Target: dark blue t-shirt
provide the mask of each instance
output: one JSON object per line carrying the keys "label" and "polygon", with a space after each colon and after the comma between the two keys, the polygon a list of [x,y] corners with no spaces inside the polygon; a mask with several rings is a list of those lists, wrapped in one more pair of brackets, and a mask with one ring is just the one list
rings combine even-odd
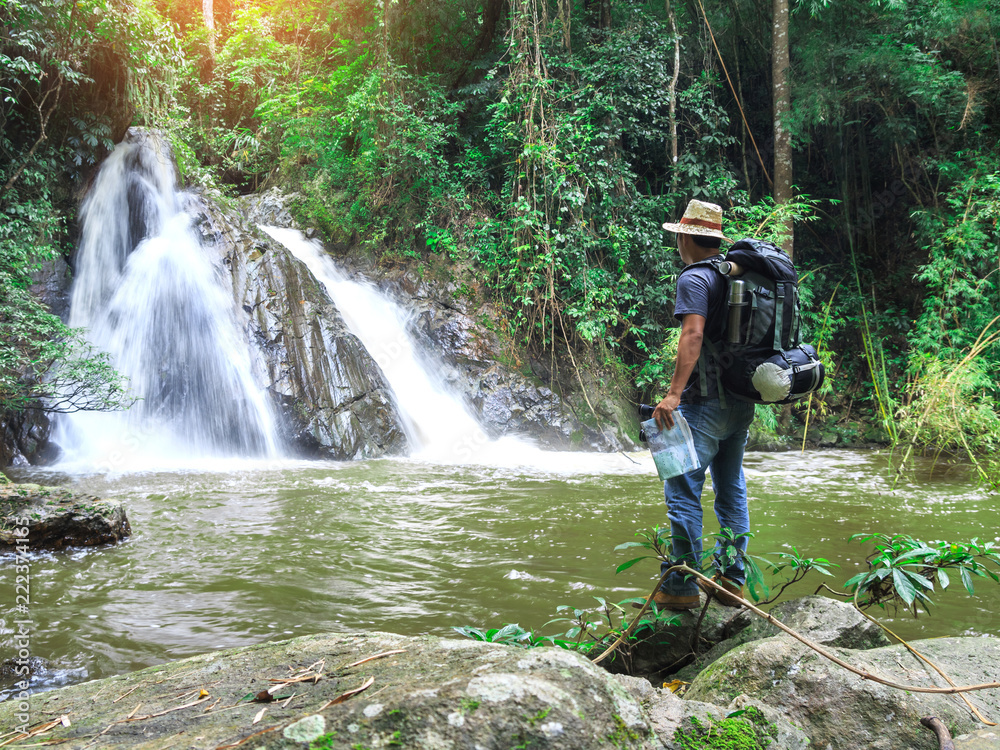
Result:
{"label": "dark blue t-shirt", "polygon": [[[680,320],[683,315],[692,313],[706,317],[704,338],[714,343],[717,350],[721,351],[721,344],[726,322],[726,282],[723,276],[711,266],[698,266],[684,269],[678,279],[674,317]],[[682,402],[703,401],[700,372],[701,362],[708,361],[708,366],[706,374],[707,398],[718,398],[717,363],[703,342],[702,351],[705,356],[694,369],[682,394]]]}

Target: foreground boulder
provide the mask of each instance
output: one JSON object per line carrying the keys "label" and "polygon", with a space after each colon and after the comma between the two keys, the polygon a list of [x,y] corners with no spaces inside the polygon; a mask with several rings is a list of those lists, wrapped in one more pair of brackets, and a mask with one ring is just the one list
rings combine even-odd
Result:
{"label": "foreground boulder", "polygon": [[[640,678],[609,674],[579,654],[555,648],[522,649],[472,641],[371,633],[318,635],[203,655],[137,672],[29,696],[16,693],[0,705],[0,727],[22,734],[13,746],[57,745],[67,748],[252,748],[328,750],[396,747],[441,750],[532,748],[588,749],[609,748],[772,750],[938,748],[934,734],[919,724],[922,716],[937,715],[955,735],[955,750],[999,750],[996,730],[981,728],[957,697],[920,695],[864,681],[784,635],[760,638],[729,651],[698,676],[683,699]],[[988,681],[997,669],[1000,640],[955,637],[922,642],[917,646],[962,684]],[[872,673],[912,685],[942,683],[899,646],[857,650],[830,646],[838,655]],[[1000,690],[969,694],[987,716],[997,716]],[[815,613],[819,605],[807,603],[794,611]]]}
{"label": "foreground boulder", "polygon": [[143,748],[183,747],[212,748],[240,743],[241,748],[367,747],[508,748],[520,745],[536,748],[661,748],[638,701],[616,679],[577,654],[554,648],[526,650],[471,641],[374,633],[350,635],[319,635],[210,654],[32,696],[25,728],[17,698],[0,704],[0,727],[43,730],[27,741],[61,741],[60,747]]}
{"label": "foreground boulder", "polygon": [[[920,718],[932,715],[942,720],[954,735],[972,732],[983,727],[960,698],[953,695],[921,693],[888,687],[862,678],[837,665],[785,634],[748,643],[723,655],[694,678],[685,698],[723,705],[746,693],[777,711],[808,733],[815,747],[837,750],[897,750],[901,748],[938,748],[934,735],[920,725]],[[1000,638],[943,638],[913,642],[913,646],[936,664],[959,686],[989,683],[1000,679]],[[901,645],[864,650],[829,647],[831,652],[856,668],[899,684],[918,687],[949,687],[943,677]],[[969,700],[987,717],[1000,717],[1000,688],[968,693]]]}
{"label": "foreground boulder", "polygon": [[[746,742],[769,740],[771,748],[797,748],[807,734],[816,748],[877,750],[892,748],[938,748],[934,734],[919,723],[923,716],[938,716],[956,735],[956,750],[1000,750],[1000,744],[957,696],[910,693],[868,682],[831,662],[748,610],[728,609],[711,602],[702,617],[700,610],[678,614],[633,648],[631,662],[625,657],[609,665],[611,670],[627,668],[679,684],[691,683],[682,701],[671,703],[660,696],[653,705],[645,706],[653,728],[668,747],[716,747],[697,743],[711,727],[715,737],[740,735]],[[853,665],[898,683],[920,687],[947,685],[935,672],[900,646],[892,646],[883,631],[849,604],[821,596],[809,596],[777,604],[770,612],[772,617]],[[951,675],[956,684],[982,684],[1000,679],[996,665],[1000,646],[998,639],[954,638],[921,643],[916,646]],[[985,716],[996,718],[1000,711],[999,689],[968,694]],[[755,729],[726,727],[733,713],[755,720]],[[683,668],[664,666],[670,660]]]}
{"label": "foreground boulder", "polygon": [[53,550],[75,546],[93,546],[119,542],[132,532],[122,502],[72,492],[66,488],[41,486],[33,484],[0,484],[0,551],[9,551],[21,546],[33,550]]}
{"label": "foreground boulder", "polygon": [[[809,740],[768,707],[739,703],[732,709],[685,701],[638,678],[610,675],[577,653],[554,648],[523,649],[464,640],[371,633],[317,635],[204,655],[128,674],[0,703],[0,725],[34,735],[22,738],[25,743],[56,743],[65,748],[299,748],[428,748],[433,750],[504,749],[519,747],[583,750],[613,747],[656,750],[687,750],[708,732],[745,738],[740,750],[805,750]],[[735,709],[741,715],[726,718]]]}

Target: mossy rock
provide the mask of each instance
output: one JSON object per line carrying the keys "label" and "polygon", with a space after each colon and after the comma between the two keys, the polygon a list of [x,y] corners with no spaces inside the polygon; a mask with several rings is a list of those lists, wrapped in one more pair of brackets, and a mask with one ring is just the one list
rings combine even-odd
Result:
{"label": "mossy rock", "polygon": [[687,719],[684,726],[678,728],[675,732],[673,739],[674,746],[681,750],[761,750],[773,746],[773,742],[778,736],[776,725],[768,721],[760,709],[749,707],[740,711],[735,712],[720,722],[701,723],[695,716]]}
{"label": "mossy rock", "polygon": [[[169,747],[213,748],[220,745],[273,750],[351,750],[358,748],[547,748],[652,750],[662,748],[638,702],[611,676],[579,654],[555,648],[520,649],[466,640],[370,633],[316,635],[208,654],[128,674],[33,695],[32,708],[37,717],[69,717],[68,725],[55,726],[43,736],[66,747],[131,748],[153,750]],[[254,700],[278,679],[320,672],[322,676],[285,685],[270,702]],[[0,702],[0,726],[17,727],[15,704]]]}
{"label": "mossy rock", "polygon": [[93,546],[118,542],[130,535],[131,529],[125,510],[121,502],[73,492],[65,488],[40,486],[36,484],[17,484],[7,483],[0,485],[0,551],[26,547],[33,550],[56,550],[66,547]]}

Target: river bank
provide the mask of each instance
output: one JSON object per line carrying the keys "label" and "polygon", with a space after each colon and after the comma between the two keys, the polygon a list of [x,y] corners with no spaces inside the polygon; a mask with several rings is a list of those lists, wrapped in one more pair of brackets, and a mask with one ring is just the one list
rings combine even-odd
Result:
{"label": "river bank", "polygon": [[[12,747],[50,741],[68,748],[299,748],[322,749],[396,747],[447,749],[519,747],[588,749],[609,747],[675,750],[717,746],[723,736],[742,750],[804,750],[807,746],[848,750],[934,749],[938,739],[919,724],[923,716],[938,716],[957,738],[956,750],[1000,748],[998,734],[985,729],[958,697],[917,692],[926,688],[948,689],[945,679],[900,646],[877,646],[852,631],[869,626],[847,605],[817,598],[788,602],[780,612],[798,631],[879,679],[905,683],[904,691],[857,679],[785,634],[749,623],[737,637],[743,642],[693,677],[685,700],[642,679],[610,674],[577,653],[551,647],[529,649],[429,636],[407,637],[385,633],[323,634],[212,653],[0,704],[0,725],[14,728]],[[973,684],[992,679],[1000,649],[999,639],[966,638],[914,643],[959,684]],[[1000,712],[1000,689],[969,694],[977,709],[994,717]],[[696,617],[689,613],[686,621],[653,639],[689,640]],[[833,645],[848,642],[864,650]]]}

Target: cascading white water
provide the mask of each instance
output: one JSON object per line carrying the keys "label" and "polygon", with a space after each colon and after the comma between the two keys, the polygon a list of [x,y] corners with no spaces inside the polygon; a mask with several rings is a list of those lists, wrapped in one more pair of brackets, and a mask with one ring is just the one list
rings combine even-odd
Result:
{"label": "cascading white water", "polygon": [[454,462],[481,460],[480,454],[491,441],[477,421],[454,394],[450,392],[439,375],[420,358],[406,327],[410,316],[405,310],[369,284],[355,282],[345,277],[317,243],[306,239],[298,230],[263,226],[261,229],[283,245],[304,264],[327,291],[350,329],[359,339],[380,368],[393,391],[415,456],[427,459]]}
{"label": "cascading white water", "polygon": [[208,258],[192,228],[191,217],[181,211],[168,146],[154,134],[131,134],[104,163],[81,211],[82,235],[71,301],[70,325],[88,328],[90,341],[111,355],[115,368],[130,379],[131,391],[139,400],[125,413],[83,413],[63,416],[57,426],[55,439],[63,451],[62,465],[104,470],[121,470],[163,465],[184,466],[219,457],[274,457],[279,453],[274,420],[267,399],[252,378],[248,345],[239,330],[220,269]]}
{"label": "cascading white water", "polygon": [[[422,357],[407,330],[410,313],[370,284],[347,279],[317,242],[308,240],[298,230],[261,226],[262,230],[284,246],[305,265],[327,291],[352,333],[357,336],[381,369],[392,391],[413,449],[412,458],[439,463],[518,467],[549,472],[585,474],[626,471],[630,473],[641,465],[618,454],[602,454],[544,450],[529,441],[513,436],[490,439],[459,396],[450,391],[433,357]],[[642,465],[652,464],[647,456]]]}

